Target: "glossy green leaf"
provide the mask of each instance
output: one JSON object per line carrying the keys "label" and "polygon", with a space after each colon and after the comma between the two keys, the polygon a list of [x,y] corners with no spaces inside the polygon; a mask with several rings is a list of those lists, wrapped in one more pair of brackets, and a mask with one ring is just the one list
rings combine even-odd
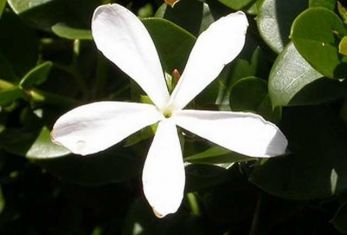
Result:
{"label": "glossy green leaf", "polygon": [[347,149],[346,143],[347,139],[347,130],[340,118],[333,111],[329,106],[305,106],[285,109],[282,118],[282,130],[288,139],[289,143],[288,149],[290,154],[288,156],[273,158],[261,161],[259,165],[255,167],[250,177],[251,182],[252,182],[265,191],[272,194],[283,198],[304,200],[322,198],[346,192],[347,188],[347,159],[345,156]]}
{"label": "glossy green leaf", "polygon": [[325,8],[319,7],[311,8],[305,11],[297,17],[293,23],[291,37],[297,50],[317,71],[330,78],[344,78],[347,71],[346,59],[338,53],[338,44],[342,38],[346,35],[347,31],[341,19],[333,12]]}
{"label": "glossy green leaf", "polygon": [[77,39],[92,40],[92,35],[90,30],[74,28],[67,25],[60,23],[58,23],[52,26],[52,31],[58,36],[64,38],[73,40]]}
{"label": "glossy green leaf", "polygon": [[255,1],[253,0],[217,0],[228,7],[230,7],[230,8],[235,10],[239,10],[253,3]]}
{"label": "glossy green leaf", "polygon": [[230,94],[230,100],[229,104],[232,111],[247,111],[256,113],[262,115],[266,119],[276,123],[280,117],[280,109],[274,108],[269,98],[268,93],[267,82],[259,78],[253,77],[247,77],[239,80],[231,87]]}
{"label": "glossy green leaf", "polygon": [[262,37],[269,47],[273,50],[278,53],[282,51],[285,46],[289,41],[290,28],[293,21],[298,14],[306,8],[307,2],[303,0],[293,0],[289,1],[277,0],[264,0],[261,5],[259,11],[258,15],[256,19],[259,32]]}
{"label": "glossy green leaf", "polygon": [[31,146],[26,153],[26,157],[33,159],[40,159],[51,158],[60,157],[66,155],[70,153],[70,151],[63,147],[54,143],[51,141],[50,132],[46,127],[43,127],[35,140]]}
{"label": "glossy green leaf", "polygon": [[290,43],[277,58],[272,68],[269,78],[269,94],[274,106],[306,105],[324,103],[335,99],[345,95],[345,84],[338,81],[325,78],[308,64],[304,58],[299,54],[294,45]]}
{"label": "glossy green leaf", "polygon": [[309,7],[324,7],[330,10],[334,10],[336,5],[337,0],[309,0]]}
{"label": "glossy green leaf", "polygon": [[257,111],[258,108],[263,101],[267,94],[267,81],[254,77],[247,77],[242,79],[241,79],[234,84],[231,89],[230,94],[230,105],[232,110],[237,111]]}
{"label": "glossy green leaf", "polygon": [[231,90],[234,85],[241,79],[248,77],[257,76],[262,76],[268,72],[268,57],[264,53],[257,45],[253,45],[250,39],[248,45],[252,45],[248,48],[245,48],[238,57],[238,58],[233,61],[230,66],[226,66],[226,67],[222,72],[218,80],[219,84],[217,98],[216,102],[220,107],[221,110],[230,110],[230,100]]}
{"label": "glossy green leaf", "polygon": [[180,72],[182,72],[184,68],[189,55],[192,48],[195,42],[195,37],[183,29],[171,22],[164,19],[154,18],[150,18],[148,19],[144,19],[143,22],[148,30],[153,40],[159,54],[160,60],[164,70],[170,74],[171,74],[174,69],[176,69]]}
{"label": "glossy green leaf", "polygon": [[22,79],[19,84],[21,87],[26,88],[35,85],[39,85],[45,82],[48,77],[49,74],[53,65],[53,63],[49,61],[47,61],[37,66],[29,71]]}
{"label": "glossy green leaf", "polygon": [[17,14],[19,14],[41,5],[46,4],[54,0],[8,0],[8,1],[10,5],[14,10]]}

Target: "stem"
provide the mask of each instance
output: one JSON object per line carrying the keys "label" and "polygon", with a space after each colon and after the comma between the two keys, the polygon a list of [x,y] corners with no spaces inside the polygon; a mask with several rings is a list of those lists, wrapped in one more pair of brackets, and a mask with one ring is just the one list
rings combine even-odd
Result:
{"label": "stem", "polygon": [[76,64],[77,59],[80,54],[80,41],[81,40],[77,39],[75,41],[74,39],[73,46],[73,63]]}
{"label": "stem", "polygon": [[196,195],[193,193],[187,193],[187,196],[188,202],[190,206],[192,213],[192,214],[197,216],[201,215],[201,213],[197,200]]}
{"label": "stem", "polygon": [[99,52],[97,55],[97,64],[96,77],[96,81],[94,87],[93,93],[94,97],[98,97],[102,93],[107,80],[108,75],[107,70],[107,65],[103,57]]}
{"label": "stem", "polygon": [[56,105],[58,104],[62,106],[74,106],[78,103],[76,100],[69,98],[64,97],[59,95],[44,91],[38,90],[40,89],[32,88],[34,89],[26,90],[27,96],[28,94],[32,101],[39,103],[55,104]]}
{"label": "stem", "polygon": [[253,216],[252,222],[250,230],[249,235],[255,235],[257,234],[257,230],[259,219],[260,212],[262,201],[262,195],[260,192],[259,194],[255,209]]}

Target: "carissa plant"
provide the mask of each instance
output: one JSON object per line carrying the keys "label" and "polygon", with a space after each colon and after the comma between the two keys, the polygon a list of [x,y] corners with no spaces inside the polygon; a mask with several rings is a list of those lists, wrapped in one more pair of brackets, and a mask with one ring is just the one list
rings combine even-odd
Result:
{"label": "carissa plant", "polygon": [[182,235],[228,235],[347,234],[347,37],[347,1],[337,0],[54,0],[0,0],[0,234],[67,235]]}

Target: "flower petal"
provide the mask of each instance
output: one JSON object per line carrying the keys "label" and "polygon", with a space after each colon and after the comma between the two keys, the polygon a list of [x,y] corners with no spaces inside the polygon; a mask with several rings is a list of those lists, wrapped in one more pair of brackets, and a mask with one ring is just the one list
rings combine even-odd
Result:
{"label": "flower petal", "polygon": [[253,157],[270,157],[284,154],[286,152],[287,142],[286,138],[276,125],[264,120],[261,116],[252,113],[232,112],[210,111],[187,110],[177,111],[174,117],[173,117],[177,125],[208,140],[233,151]]}
{"label": "flower petal", "polygon": [[143,128],[156,122],[162,118],[162,114],[158,112],[155,106],[146,104],[119,102],[96,102],[86,105],[80,106],[70,111],[59,118],[53,127],[52,136],[53,141],[58,143],[69,149],[73,153],[84,155],[95,153],[103,150],[119,142],[128,136]]}
{"label": "flower petal", "polygon": [[185,181],[185,174],[181,148],[175,124],[166,119],[159,123],[159,125],[148,154],[143,171],[143,186],[145,195],[149,203],[158,217],[163,217],[170,213],[176,212],[181,203],[183,196]]}
{"label": "flower petal", "polygon": [[166,85],[162,69],[156,49],[148,32],[139,19],[130,11],[118,4],[107,4],[99,7],[95,10],[92,21],[92,32],[94,40],[98,49],[110,60],[137,82],[159,108],[163,108],[169,98],[169,94]]}
{"label": "flower petal", "polygon": [[184,71],[172,95],[170,101],[171,105],[177,109],[182,109],[197,95],[217,77],[226,64],[232,61],[237,56],[244,46],[246,30],[247,30],[248,24],[247,18],[243,12],[239,11],[240,12],[233,13],[221,18],[212,24],[211,24],[209,28],[199,36],[191,53]]}

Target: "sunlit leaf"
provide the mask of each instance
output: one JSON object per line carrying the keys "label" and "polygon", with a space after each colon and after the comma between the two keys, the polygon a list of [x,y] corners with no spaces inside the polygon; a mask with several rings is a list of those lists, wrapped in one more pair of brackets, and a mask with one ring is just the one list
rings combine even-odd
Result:
{"label": "sunlit leaf", "polygon": [[346,57],[341,57],[338,51],[338,44],[342,38],[346,35],[347,31],[341,19],[333,12],[325,8],[319,7],[308,9],[298,16],[295,20],[292,27],[291,37],[297,50],[317,71],[330,78],[344,78],[347,71],[346,61]]}
{"label": "sunlit leaf", "polygon": [[41,159],[58,157],[66,155],[70,153],[70,151],[63,147],[52,142],[50,135],[50,131],[45,127],[43,127],[40,132],[36,139],[28,150],[26,154],[27,158],[37,159]]}
{"label": "sunlit leaf", "polygon": [[52,26],[52,31],[58,36],[64,38],[73,40],[78,39],[91,40],[92,38],[91,31],[86,29],[80,29],[71,27],[67,25],[60,23],[58,23]]}
{"label": "sunlit leaf", "polygon": [[264,0],[261,5],[259,11],[257,18],[256,18],[259,31],[264,40],[274,51],[278,53],[282,51],[284,47],[289,41],[289,37],[291,24],[296,16],[305,9],[306,5],[306,1],[300,0],[283,1],[281,0]]}
{"label": "sunlit leaf", "polygon": [[299,54],[294,45],[290,43],[277,58],[272,68],[269,79],[269,94],[274,106],[306,105],[313,104],[318,104],[331,101],[345,95],[346,89],[344,83],[337,81],[325,78],[308,64],[304,58]]}

